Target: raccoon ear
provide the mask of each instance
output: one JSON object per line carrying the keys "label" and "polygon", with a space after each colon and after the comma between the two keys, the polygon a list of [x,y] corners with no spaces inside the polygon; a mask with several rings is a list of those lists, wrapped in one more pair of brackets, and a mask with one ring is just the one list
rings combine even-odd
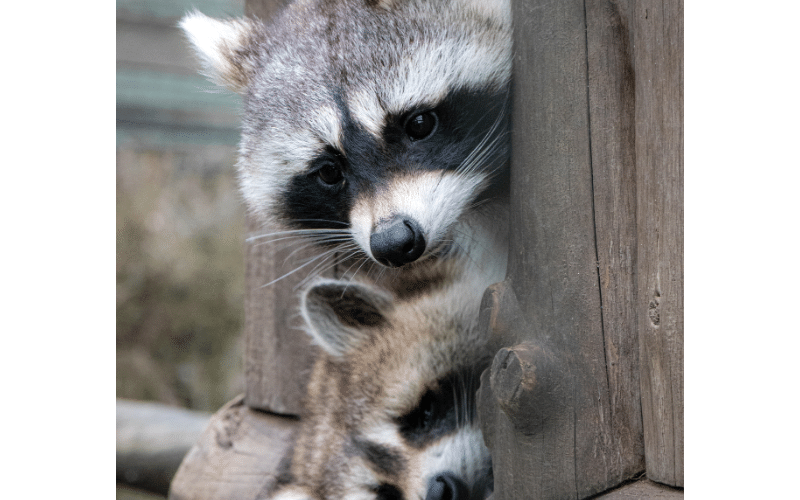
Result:
{"label": "raccoon ear", "polygon": [[388,324],[387,314],[393,309],[393,303],[390,295],[372,287],[359,283],[326,279],[318,281],[304,292],[301,298],[301,311],[312,336],[317,344],[330,354],[340,356],[353,351],[369,335],[371,329]]}
{"label": "raccoon ear", "polygon": [[241,94],[247,88],[255,69],[254,48],[262,31],[256,22],[246,18],[223,20],[212,19],[196,10],[183,17],[178,25],[185,33],[203,67],[201,71],[215,83]]}

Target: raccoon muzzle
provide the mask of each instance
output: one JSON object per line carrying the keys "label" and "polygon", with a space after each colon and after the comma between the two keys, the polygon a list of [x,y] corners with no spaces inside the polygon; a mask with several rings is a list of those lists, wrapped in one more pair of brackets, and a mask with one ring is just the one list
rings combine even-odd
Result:
{"label": "raccoon muzzle", "polygon": [[396,216],[387,223],[376,228],[370,237],[370,249],[376,261],[388,267],[398,267],[416,260],[423,254],[426,247],[426,242],[421,228],[415,220],[409,217]]}

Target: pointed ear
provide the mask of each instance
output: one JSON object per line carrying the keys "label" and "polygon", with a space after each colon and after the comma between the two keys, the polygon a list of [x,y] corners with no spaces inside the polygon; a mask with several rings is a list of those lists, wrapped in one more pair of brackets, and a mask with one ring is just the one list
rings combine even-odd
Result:
{"label": "pointed ear", "polygon": [[387,293],[363,284],[348,281],[326,280],[318,281],[306,290],[301,297],[301,311],[313,340],[331,355],[340,356],[354,351],[363,340],[370,335],[370,330],[388,324],[387,316],[393,308],[392,297]]}
{"label": "pointed ear", "polygon": [[202,65],[202,72],[215,83],[241,94],[245,91],[253,75],[256,64],[256,50],[258,42],[264,31],[255,21],[245,18],[226,20],[219,20],[208,17],[198,11],[187,14],[178,25],[185,33]]}

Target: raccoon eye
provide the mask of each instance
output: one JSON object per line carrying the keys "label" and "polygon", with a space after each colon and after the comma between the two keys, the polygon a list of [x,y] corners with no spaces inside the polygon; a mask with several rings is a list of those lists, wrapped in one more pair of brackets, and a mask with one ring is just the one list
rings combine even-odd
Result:
{"label": "raccoon eye", "polygon": [[421,427],[426,428],[426,429],[432,427],[434,420],[434,410],[431,406],[424,409],[421,422]]}
{"label": "raccoon eye", "polygon": [[434,426],[437,415],[437,394],[429,389],[421,398],[417,406],[413,411],[403,418],[405,427],[422,432],[426,432]]}
{"label": "raccoon eye", "polygon": [[431,135],[435,130],[438,123],[438,117],[434,111],[427,111],[415,114],[408,118],[404,126],[406,134],[413,140],[419,140],[424,139]]}
{"label": "raccoon eye", "polygon": [[317,170],[317,174],[319,178],[324,184],[331,185],[335,185],[341,182],[343,178],[343,175],[339,165],[333,162],[326,162],[322,167]]}
{"label": "raccoon eye", "polygon": [[379,486],[373,489],[373,491],[376,495],[376,500],[403,500],[403,494],[395,485],[384,483]]}

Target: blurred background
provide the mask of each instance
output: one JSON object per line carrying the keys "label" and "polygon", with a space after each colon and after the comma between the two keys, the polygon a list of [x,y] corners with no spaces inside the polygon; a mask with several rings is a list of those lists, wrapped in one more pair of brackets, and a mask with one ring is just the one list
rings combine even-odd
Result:
{"label": "blurred background", "polygon": [[[197,73],[197,65],[176,25],[182,14],[195,8],[217,18],[243,15],[244,0],[117,0],[116,39],[116,284],[116,393],[118,399],[159,402],[174,407],[212,412],[244,390],[242,327],[244,279],[244,211],[236,186],[234,167],[238,137],[239,96],[220,90]],[[162,498],[117,485],[117,499]]]}

